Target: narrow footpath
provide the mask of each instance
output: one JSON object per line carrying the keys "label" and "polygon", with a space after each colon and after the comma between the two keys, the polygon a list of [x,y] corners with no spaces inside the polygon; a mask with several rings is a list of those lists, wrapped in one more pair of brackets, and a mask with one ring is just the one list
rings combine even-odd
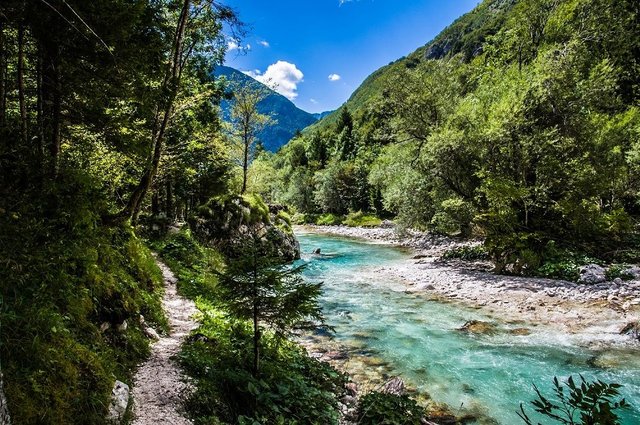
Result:
{"label": "narrow footpath", "polygon": [[133,392],[134,406],[134,425],[168,424],[175,425],[189,425],[193,423],[183,415],[182,401],[188,386],[175,358],[179,352],[181,344],[188,335],[190,331],[196,328],[197,324],[193,317],[197,310],[193,302],[177,294],[176,284],[177,279],[166,265],[158,261],[158,265],[162,271],[165,288],[163,306],[170,324],[170,336],[161,337],[153,346],[151,355],[147,361],[139,367],[134,380]]}

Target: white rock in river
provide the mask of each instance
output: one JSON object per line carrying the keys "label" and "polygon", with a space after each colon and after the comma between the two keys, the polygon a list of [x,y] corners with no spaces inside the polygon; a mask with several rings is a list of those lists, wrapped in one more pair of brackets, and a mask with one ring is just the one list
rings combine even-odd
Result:
{"label": "white rock in river", "polygon": [[113,424],[121,424],[128,406],[130,390],[128,385],[116,379],[112,391],[111,400],[108,413],[108,421]]}
{"label": "white rock in river", "polygon": [[588,284],[598,284],[606,281],[605,269],[597,264],[590,264],[580,268],[580,276],[578,280],[579,283]]}

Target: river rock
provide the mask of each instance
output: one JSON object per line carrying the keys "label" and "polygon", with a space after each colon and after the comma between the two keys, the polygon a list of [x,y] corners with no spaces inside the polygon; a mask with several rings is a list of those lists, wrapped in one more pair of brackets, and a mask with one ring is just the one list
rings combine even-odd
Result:
{"label": "river rock", "polygon": [[579,272],[580,276],[577,282],[584,284],[597,284],[601,283],[606,282],[606,272],[604,268],[596,264],[590,264],[580,268]]}
{"label": "river rock", "polygon": [[629,335],[636,339],[640,340],[640,322],[630,322],[621,329],[620,332],[621,335]]}
{"label": "river rock", "polygon": [[475,320],[471,320],[466,322],[462,327],[457,329],[459,331],[475,334],[490,334],[495,332],[495,325],[487,322],[479,321]]}
{"label": "river rock", "polygon": [[128,406],[130,390],[128,385],[118,380],[116,380],[113,387],[111,397],[108,413],[108,421],[112,424],[121,424]]}
{"label": "river rock", "polygon": [[529,329],[525,328],[516,328],[508,331],[510,334],[518,336],[526,336],[531,334],[531,332]]}
{"label": "river rock", "polygon": [[358,392],[358,387],[356,383],[354,382],[348,382],[345,386],[346,393],[351,396],[356,397]]}
{"label": "river rock", "polygon": [[385,383],[380,392],[392,395],[401,396],[405,394],[406,390],[404,382],[400,377],[396,377]]}
{"label": "river rock", "polygon": [[622,272],[622,276],[627,276],[633,279],[640,279],[640,266],[635,265],[629,267]]}

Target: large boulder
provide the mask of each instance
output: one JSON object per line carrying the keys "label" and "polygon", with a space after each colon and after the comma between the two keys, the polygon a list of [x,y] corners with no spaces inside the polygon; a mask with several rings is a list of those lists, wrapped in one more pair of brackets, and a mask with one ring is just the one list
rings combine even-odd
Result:
{"label": "large boulder", "polygon": [[237,257],[242,255],[244,250],[252,243],[258,242],[262,251],[281,259],[286,263],[300,258],[300,246],[293,233],[290,220],[284,211],[277,209],[270,210],[258,195],[233,196],[227,195],[219,197],[213,198],[206,204],[202,206],[189,219],[189,224],[196,238],[206,245],[214,247],[230,257]]}
{"label": "large boulder", "polygon": [[578,283],[587,284],[596,284],[606,282],[606,270],[602,267],[596,264],[590,264],[580,268],[579,272],[579,276]]}

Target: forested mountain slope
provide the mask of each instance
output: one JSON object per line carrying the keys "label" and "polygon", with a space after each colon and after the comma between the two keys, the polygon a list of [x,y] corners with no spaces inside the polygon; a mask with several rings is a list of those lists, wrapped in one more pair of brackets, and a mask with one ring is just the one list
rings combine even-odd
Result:
{"label": "forested mountain slope", "polygon": [[[233,68],[222,66],[215,67],[214,74],[219,77],[224,77],[230,85],[249,86],[267,93],[265,97],[257,106],[258,112],[270,116],[274,122],[259,132],[258,137],[264,148],[272,152],[276,152],[285,144],[299,131],[316,122],[317,118],[313,115],[296,107],[290,100],[258,81]],[[223,117],[226,121],[230,121],[231,105],[229,101],[222,101],[221,106]]]}
{"label": "forested mountain slope", "polygon": [[[355,91],[350,97],[344,106],[352,113],[357,113],[376,99],[380,98],[396,72],[401,69],[415,67],[422,61],[426,59],[441,59],[459,54],[463,60],[468,61],[481,54],[486,40],[497,33],[504,23],[509,12],[517,1],[514,0],[492,0],[483,2],[475,9],[459,18],[428,43],[410,54],[381,68],[370,75]],[[312,127],[317,128],[325,128],[336,123],[339,115],[337,110]]]}
{"label": "forested mountain slope", "polygon": [[261,188],[266,194],[305,213],[339,215],[360,211],[396,218],[406,226],[429,228],[443,233],[486,236],[486,246],[499,271],[536,272],[553,258],[587,256],[628,261],[638,258],[634,247],[637,233],[640,144],[639,81],[640,35],[638,31],[639,3],[631,0],[571,0],[485,1],[470,13],[459,19],[428,45],[371,75],[340,110],[305,131],[303,136],[291,142],[269,163],[280,175],[279,183]]}

